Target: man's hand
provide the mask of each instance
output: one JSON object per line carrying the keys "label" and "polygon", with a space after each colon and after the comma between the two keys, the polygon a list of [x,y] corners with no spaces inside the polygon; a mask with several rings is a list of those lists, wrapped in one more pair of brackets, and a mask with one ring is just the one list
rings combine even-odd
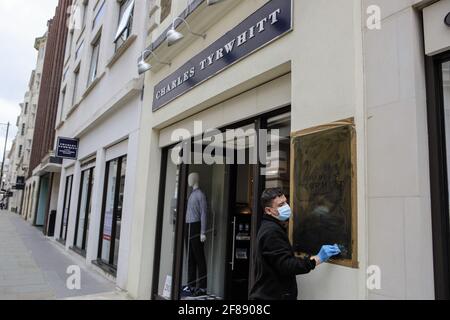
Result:
{"label": "man's hand", "polygon": [[317,257],[319,260],[319,264],[327,262],[332,257],[340,254],[341,252],[337,244],[332,246],[328,245],[322,247]]}
{"label": "man's hand", "polygon": [[206,235],[204,234],[202,234],[200,239],[202,243],[205,243],[207,239]]}
{"label": "man's hand", "polygon": [[311,260],[314,260],[316,264],[316,266],[319,266],[321,263],[320,258],[318,256],[315,256],[311,257]]}

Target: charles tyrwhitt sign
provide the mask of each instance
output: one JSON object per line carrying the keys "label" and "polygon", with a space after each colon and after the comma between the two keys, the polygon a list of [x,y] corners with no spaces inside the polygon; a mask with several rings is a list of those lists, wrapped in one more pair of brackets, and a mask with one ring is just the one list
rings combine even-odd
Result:
{"label": "charles tyrwhitt sign", "polygon": [[154,88],[153,111],[156,111],[171,101],[187,92],[203,82],[276,39],[282,36],[292,30],[292,0],[271,0],[241,23],[199,54],[194,57],[179,69],[162,81]]}

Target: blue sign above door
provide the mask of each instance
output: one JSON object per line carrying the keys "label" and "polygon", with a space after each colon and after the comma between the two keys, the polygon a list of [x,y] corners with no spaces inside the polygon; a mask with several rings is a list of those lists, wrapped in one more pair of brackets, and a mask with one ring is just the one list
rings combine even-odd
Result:
{"label": "blue sign above door", "polygon": [[292,0],[272,0],[259,9],[237,26],[207,48],[190,60],[175,72],[155,86],[153,101],[153,113],[178,97],[186,93],[195,87],[268,44],[284,35],[292,30]]}
{"label": "blue sign above door", "polygon": [[77,160],[78,156],[79,140],[75,139],[59,137],[57,141],[57,149],[56,156],[60,158],[73,160]]}

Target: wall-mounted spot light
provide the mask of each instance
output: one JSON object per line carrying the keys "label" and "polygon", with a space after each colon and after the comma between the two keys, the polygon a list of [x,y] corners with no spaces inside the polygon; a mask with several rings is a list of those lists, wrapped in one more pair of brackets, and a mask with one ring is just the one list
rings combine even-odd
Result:
{"label": "wall-mounted spot light", "polygon": [[206,38],[206,34],[202,34],[196,33],[191,30],[190,26],[187,21],[180,17],[178,17],[173,20],[171,29],[167,32],[166,38],[168,43],[168,46],[171,46],[175,44],[184,38],[183,34],[175,30],[175,23],[178,19],[185,23],[188,29],[189,33],[190,33],[195,36],[201,37],[204,39]]}
{"label": "wall-mounted spot light", "polygon": [[146,62],[145,61],[145,54],[148,53],[152,54],[155,58],[158,63],[166,65],[171,66],[171,63],[169,62],[165,62],[160,60],[159,58],[153,51],[149,50],[145,50],[142,54],[141,56],[141,60],[138,63],[138,71],[139,75],[141,75],[148,71],[152,68],[152,65]]}
{"label": "wall-mounted spot light", "polygon": [[450,13],[448,13],[445,18],[444,21],[445,24],[449,27],[450,27]]}

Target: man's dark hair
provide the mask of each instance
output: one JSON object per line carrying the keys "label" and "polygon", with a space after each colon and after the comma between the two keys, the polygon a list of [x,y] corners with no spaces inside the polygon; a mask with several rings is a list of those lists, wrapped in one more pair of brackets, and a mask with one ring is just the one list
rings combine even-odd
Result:
{"label": "man's dark hair", "polygon": [[267,207],[272,207],[273,203],[273,202],[276,198],[284,196],[285,194],[281,188],[273,188],[269,189],[266,189],[263,193],[261,197],[261,203],[263,210]]}

